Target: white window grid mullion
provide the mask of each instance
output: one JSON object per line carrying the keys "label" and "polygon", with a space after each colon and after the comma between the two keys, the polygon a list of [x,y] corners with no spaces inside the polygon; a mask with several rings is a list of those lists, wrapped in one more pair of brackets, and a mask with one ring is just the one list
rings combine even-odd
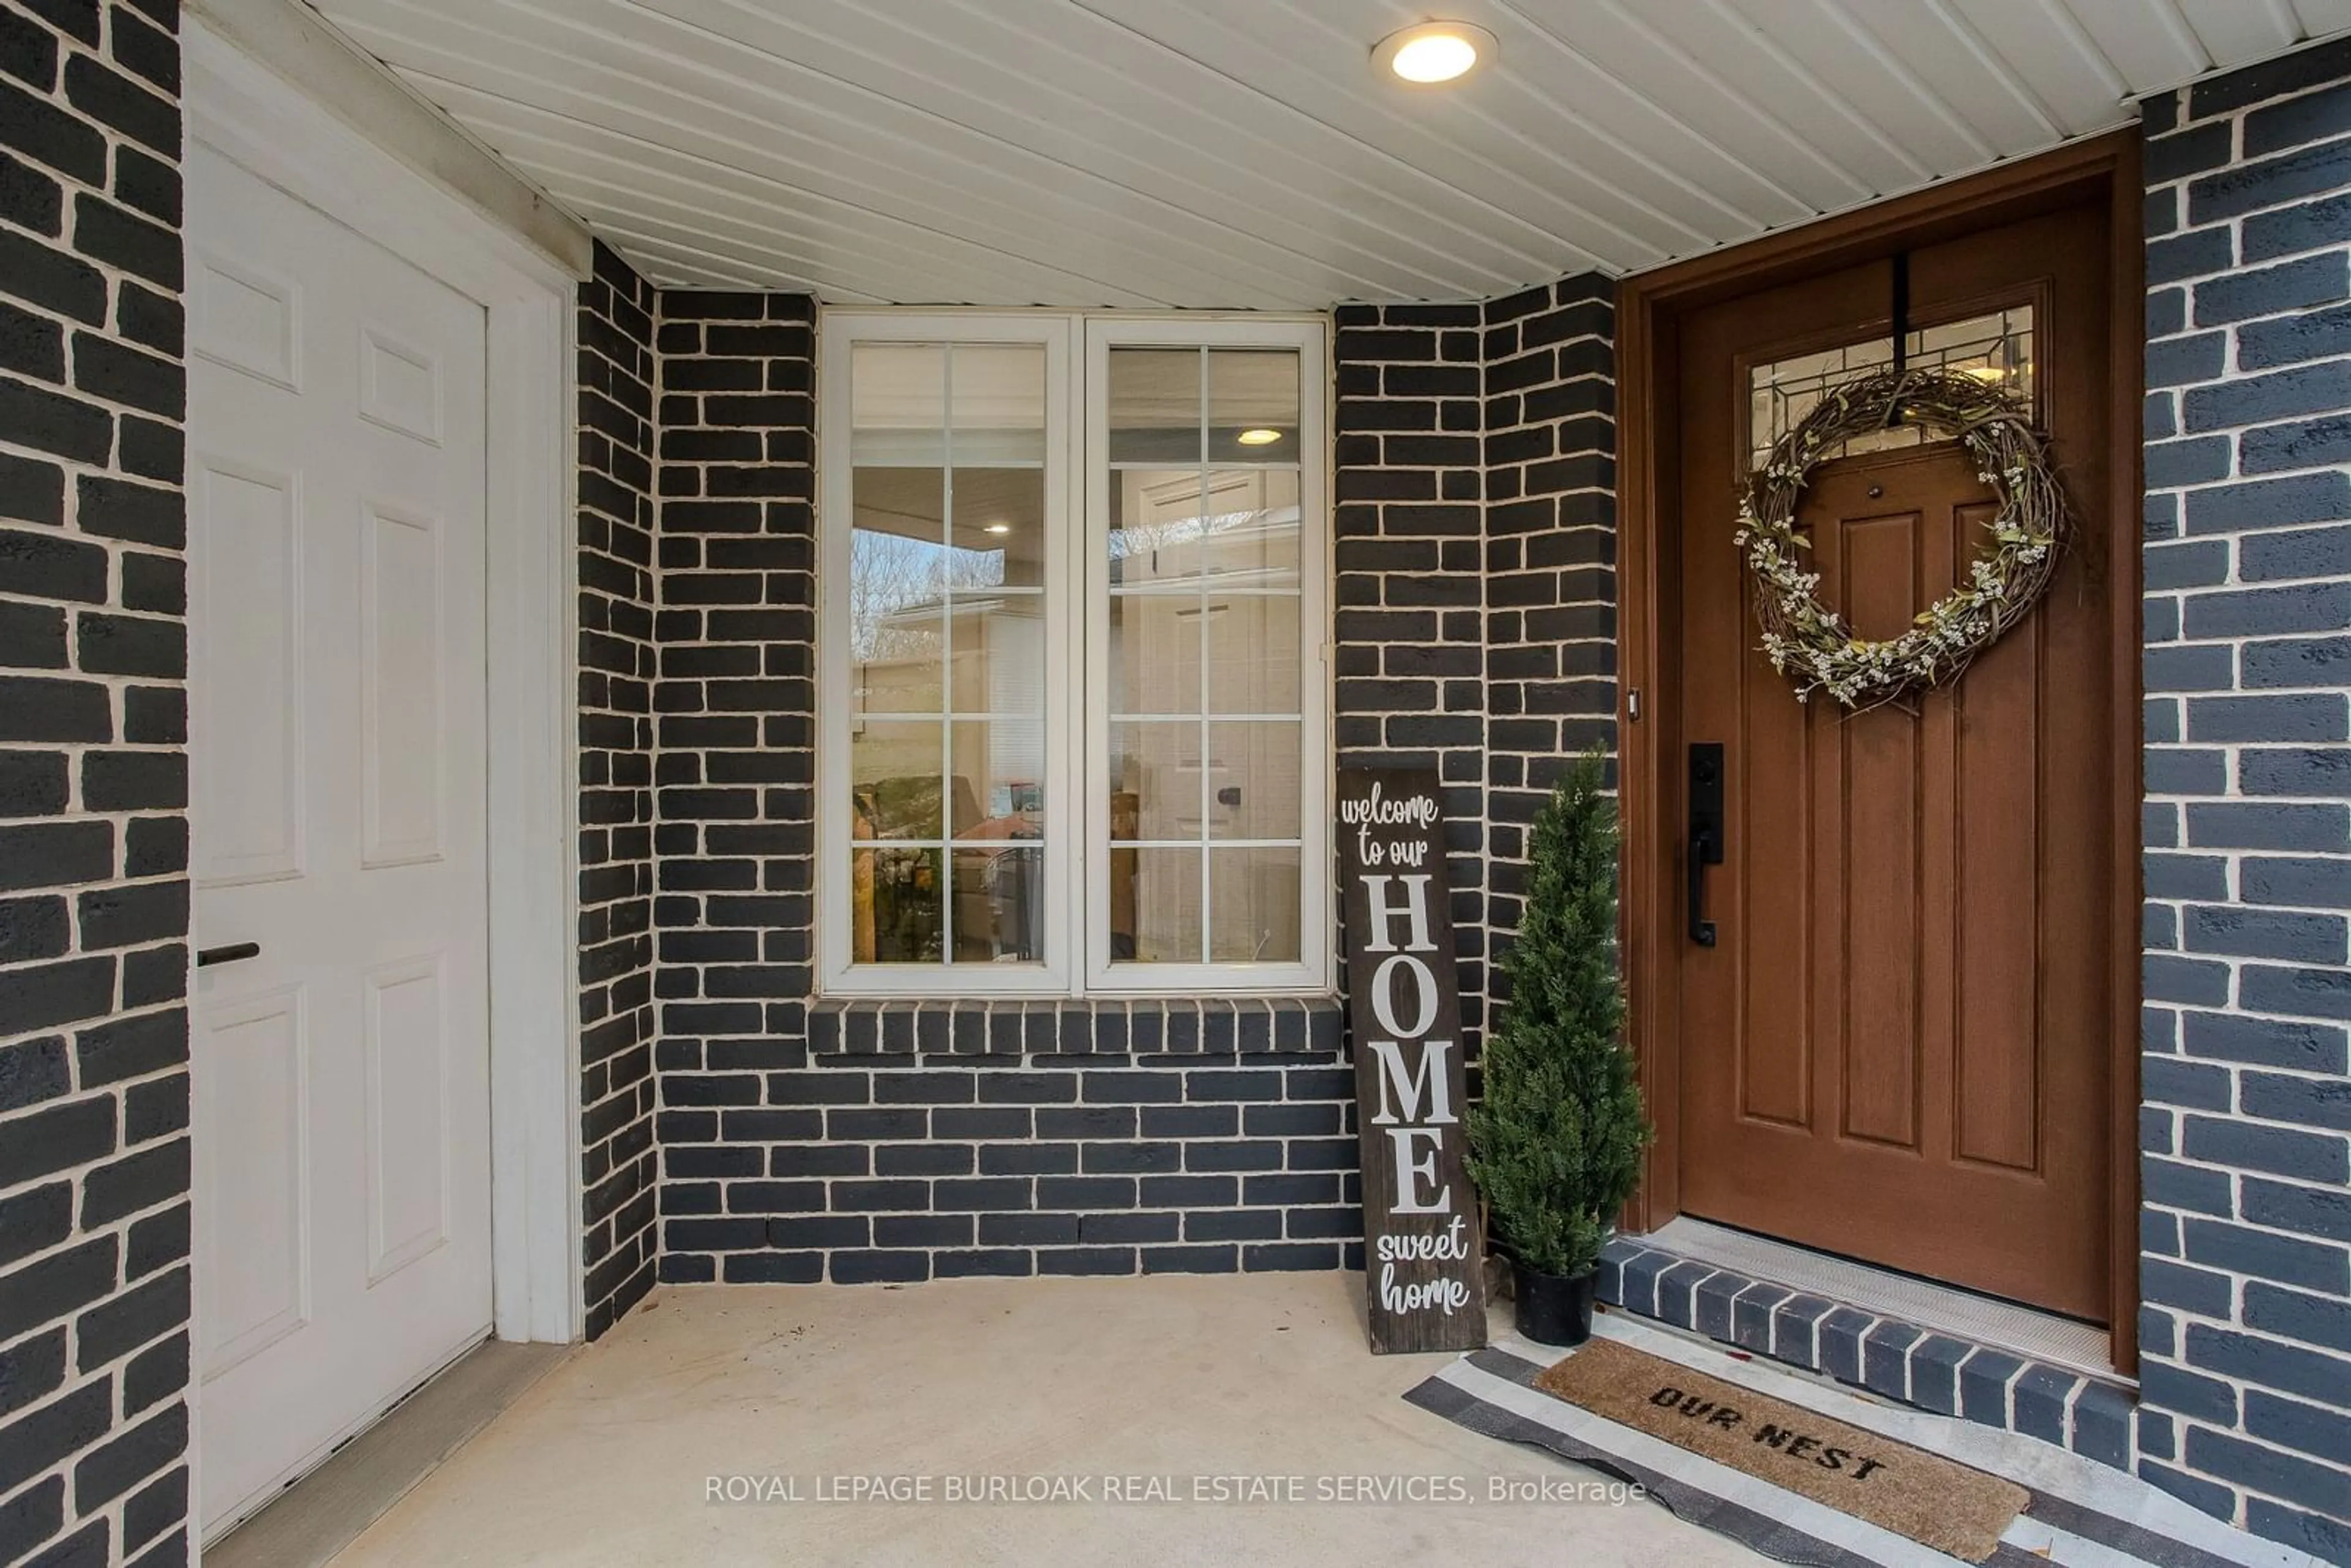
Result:
{"label": "white window grid mullion", "polygon": [[[1113,711],[1108,715],[1109,722],[1119,724],[1157,723],[1162,724],[1182,724],[1196,722],[1203,716],[1197,712]],[[1301,723],[1304,716],[1296,711],[1268,711],[1256,713],[1218,713],[1212,716],[1216,723]]]}
{"label": "white window grid mullion", "polygon": [[[1050,785],[1061,795],[1046,802],[1046,841],[1062,846],[1061,897],[1046,909],[1046,926],[1058,929],[1071,967],[1064,983],[1071,995],[1083,995],[1093,967],[1093,912],[1106,901],[1094,891],[1097,878],[1107,894],[1109,858],[1093,853],[1093,811],[1106,787],[1095,783],[1093,735],[1086,723],[1102,662],[1093,653],[1096,617],[1092,557],[1103,555],[1107,586],[1107,547],[1093,551],[1093,469],[1088,460],[1094,398],[1089,393],[1091,345],[1083,324],[1077,324],[1062,344],[1062,402],[1057,422],[1050,406],[1045,461],[1060,458],[1055,473],[1046,474],[1046,515],[1058,531],[1058,546],[1046,552],[1046,571],[1057,574],[1062,587],[1062,623],[1077,628],[1077,668],[1062,692],[1062,756]],[[1052,444],[1057,423],[1061,444]]]}
{"label": "white window grid mullion", "polygon": [[1212,962],[1213,940],[1210,841],[1214,791],[1212,788],[1209,737],[1211,627],[1207,575],[1206,570],[1209,498],[1209,350],[1204,343],[1196,352],[1200,383],[1198,424],[1196,434],[1199,453],[1197,507],[1200,528],[1194,566],[1197,593],[1197,695],[1199,730],[1199,883],[1198,962]]}
{"label": "white window grid mullion", "polygon": [[1083,586],[1081,622],[1083,630],[1084,701],[1079,718],[1080,770],[1084,779],[1083,828],[1087,863],[1081,906],[1085,927],[1085,960],[1081,988],[1092,988],[1108,972],[1112,962],[1109,901],[1112,819],[1109,761],[1109,724],[1095,716],[1107,714],[1110,625],[1109,495],[1113,475],[1108,461],[1106,390],[1107,347],[1093,322],[1084,330],[1078,393],[1082,402],[1081,440],[1073,443],[1084,495],[1083,521],[1077,530],[1078,580]]}
{"label": "white window grid mullion", "polygon": [[[940,965],[951,967],[956,963],[953,920],[956,897],[953,808],[956,594],[952,573],[943,566],[941,597],[944,622],[941,639],[940,809],[942,846],[939,851],[938,894],[940,900]],[[941,543],[944,553],[953,549],[955,459],[954,429],[954,341],[942,343],[941,408],[940,412],[942,495]]]}

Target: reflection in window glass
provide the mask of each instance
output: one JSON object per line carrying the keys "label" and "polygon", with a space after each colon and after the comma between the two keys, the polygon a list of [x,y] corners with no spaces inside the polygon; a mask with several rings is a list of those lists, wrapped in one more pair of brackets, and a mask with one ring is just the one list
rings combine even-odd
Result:
{"label": "reflection in window glass", "polygon": [[1290,842],[1300,839],[1300,726],[1293,720],[1253,720],[1246,722],[1213,722],[1207,726],[1208,776],[1205,816],[1208,838],[1219,841]]}
{"label": "reflection in window glass", "polygon": [[1300,849],[1293,847],[1259,845],[1237,849],[1217,848],[1211,850],[1209,883],[1216,902],[1208,925],[1212,945],[1208,961],[1222,963],[1295,962],[1300,953],[1299,898]]}
{"label": "reflection in window glass", "polygon": [[1045,351],[1037,344],[859,343],[852,363],[852,525],[846,632],[852,662],[852,954],[856,962],[920,964],[1042,961],[1045,732]]}
{"label": "reflection in window glass", "polygon": [[1287,350],[1207,350],[1206,434],[1208,460],[1213,464],[1269,463],[1293,465],[1298,462],[1299,372],[1297,354]]}
{"label": "reflection in window glass", "polygon": [[957,586],[968,588],[999,587],[1041,588],[1043,581],[1045,507],[1042,468],[976,467],[959,464],[953,471],[953,515],[948,535],[951,557],[960,563]]}
{"label": "reflection in window glass", "polygon": [[1219,470],[1136,468],[1114,471],[1111,477],[1110,554],[1113,589],[1145,590],[1156,586],[1184,587],[1205,574],[1226,585],[1295,591],[1299,555],[1299,477],[1295,468]]}
{"label": "reflection in window glass", "polygon": [[1117,963],[1161,964],[1202,962],[1202,852],[1197,848],[1176,846],[1113,849],[1110,859],[1112,957]]}
{"label": "reflection in window glass", "polygon": [[1302,765],[1298,354],[1293,350],[1113,349],[1110,354],[1108,514],[1097,537],[1108,560],[1110,953],[1115,964],[1296,963],[1301,956]]}
{"label": "reflection in window glass", "polygon": [[[1750,468],[1761,467],[1774,444],[1805,418],[1825,395],[1838,388],[1892,367],[1894,344],[1890,335],[1750,367],[1748,447]],[[2030,402],[2035,394],[2032,306],[2023,305],[1909,332],[1905,359],[1909,366],[1946,368],[1993,382]],[[1849,440],[1823,459],[1925,444],[1929,434],[1908,423]]]}
{"label": "reflection in window glass", "polygon": [[945,934],[942,867],[937,849],[859,849],[852,852],[852,896],[857,922],[852,943],[852,957],[858,962],[939,963]]}
{"label": "reflection in window glass", "polygon": [[936,719],[914,721],[871,718],[854,727],[851,737],[852,803],[858,837],[902,841],[939,841],[943,837],[946,796],[942,768],[946,731]]}
{"label": "reflection in window glass", "polygon": [[1203,458],[1202,423],[1203,354],[1199,350],[1120,349],[1111,353],[1108,389],[1108,457],[1113,465],[1135,463],[1198,465]]}

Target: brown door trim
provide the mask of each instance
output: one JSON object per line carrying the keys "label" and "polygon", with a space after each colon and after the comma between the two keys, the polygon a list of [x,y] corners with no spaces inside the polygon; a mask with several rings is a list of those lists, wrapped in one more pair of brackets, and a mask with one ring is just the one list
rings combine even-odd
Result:
{"label": "brown door trim", "polygon": [[[2115,793],[2111,1165],[2109,1207],[2113,1351],[2118,1367],[2135,1370],[2138,1237],[2137,1136],[2141,769],[2139,531],[2141,362],[2144,344],[2139,133],[2130,128],[1925,191],[1621,281],[1617,296],[1620,760],[1625,829],[1623,882],[1630,1038],[1658,1135],[1625,1221],[1635,1232],[1653,1229],[1679,1213],[1678,908],[1679,769],[1678,669],[1677,329],[1681,315],[1700,305],[1817,271],[1869,261],[1983,225],[2094,199],[2109,211],[2113,277],[2110,371],[2112,516],[2102,537],[2116,542],[2106,564],[2116,605],[2113,640]],[[1642,694],[1637,720],[1628,694]]]}

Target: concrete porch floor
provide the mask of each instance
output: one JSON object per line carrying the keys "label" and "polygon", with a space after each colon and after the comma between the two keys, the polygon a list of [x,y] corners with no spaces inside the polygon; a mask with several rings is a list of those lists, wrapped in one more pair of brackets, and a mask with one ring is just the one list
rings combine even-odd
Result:
{"label": "concrete porch floor", "polygon": [[[1598,1474],[1471,1434],[1399,1398],[1448,1355],[1372,1357],[1363,1344],[1359,1274],[1265,1274],[1236,1277],[951,1281],[907,1287],[703,1287],[658,1291],[606,1337],[552,1371],[334,1560],[337,1568],[477,1564],[666,1565],[848,1563],[1423,1564],[1440,1561],[1697,1568],[1764,1561],[1646,1502],[1489,1501],[1489,1477],[1596,1481]],[[1090,1478],[1098,1499],[1104,1475],[1168,1477],[1187,1496],[1196,1475],[1298,1476],[1311,1499],[1327,1478],[1434,1478],[1466,1488],[1471,1501],[1414,1504],[1157,1502],[907,1503],[815,1500],[824,1478],[987,1476]],[[796,1478],[802,1502],[705,1502],[708,1477]]]}

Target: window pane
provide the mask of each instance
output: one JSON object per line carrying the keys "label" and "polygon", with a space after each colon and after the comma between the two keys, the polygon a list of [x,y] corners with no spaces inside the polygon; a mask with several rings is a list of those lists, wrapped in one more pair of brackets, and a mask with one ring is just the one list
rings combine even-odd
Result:
{"label": "window pane", "polygon": [[951,837],[967,841],[1017,841],[1039,839],[1044,821],[1042,725],[1037,719],[956,720],[951,727],[952,772],[950,782],[949,827]]}
{"label": "window pane", "polygon": [[1108,455],[1111,463],[1198,464],[1202,459],[1202,352],[1196,350],[1113,349],[1109,353],[1108,422]]}
{"label": "window pane", "polygon": [[1143,848],[1111,850],[1111,951],[1114,962],[1195,963],[1201,962],[1201,851],[1190,848]]}
{"label": "window pane", "polygon": [[1300,711],[1300,601],[1292,594],[1238,594],[1211,601],[1206,642],[1209,710],[1216,714],[1295,715]]}
{"label": "window pane", "polygon": [[[966,467],[959,464],[952,472],[952,560],[948,582],[955,591],[1008,586],[1036,588],[1043,584],[1045,509],[1043,469]],[[958,433],[958,459],[963,455]]]}
{"label": "window pane", "polygon": [[859,838],[937,840],[943,837],[943,730],[937,720],[914,721],[869,719],[852,726],[852,756],[853,835]]}
{"label": "window pane", "polygon": [[1295,963],[1301,956],[1301,864],[1299,849],[1254,847],[1210,850],[1210,962]]}
{"label": "window pane", "polygon": [[951,558],[945,545],[946,473],[941,468],[859,465],[852,476],[853,521],[851,575],[857,589],[852,604],[852,637],[877,618],[904,605],[933,601],[947,587]]}
{"label": "window pane", "polygon": [[1212,472],[1208,476],[1207,516],[1202,527],[1201,570],[1222,583],[1237,586],[1296,587],[1299,558],[1300,494],[1297,471],[1285,468]]}
{"label": "window pane", "polygon": [[1209,770],[1208,823],[1211,836],[1217,839],[1295,839],[1300,836],[1301,779],[1300,724],[1286,721],[1263,723],[1215,722],[1208,725]]}
{"label": "window pane", "polygon": [[943,466],[944,459],[946,350],[938,344],[861,343],[852,348],[852,462],[856,466]]}
{"label": "window pane", "polygon": [[936,963],[940,959],[944,936],[940,852],[934,849],[862,849],[851,852],[852,955],[855,962]]}
{"label": "window pane", "polygon": [[[852,564],[867,602],[884,607],[957,591],[1005,586],[1036,588],[1042,584],[1044,494],[1042,469],[935,468],[860,466],[852,476],[855,531]],[[952,532],[945,521],[952,509]]]}
{"label": "window pane", "polygon": [[1196,593],[1117,595],[1110,601],[1108,674],[1112,716],[1198,713],[1202,695],[1201,632],[1206,616]]}
{"label": "window pane", "polygon": [[1301,461],[1298,447],[1299,398],[1299,357],[1295,350],[1213,350],[1207,353],[1207,444],[1209,460],[1220,463],[1263,461],[1294,464]]}
{"label": "window pane", "polygon": [[1299,554],[1299,480],[1294,469],[1214,470],[1205,476],[1193,470],[1131,469],[1111,475],[1110,548],[1113,587],[1133,591],[1179,586],[1203,575],[1236,586],[1296,587]]}
{"label": "window pane", "polygon": [[1011,465],[1041,466],[1045,459],[1046,365],[1043,347],[1036,344],[956,344],[950,348],[950,427],[953,433],[955,464],[979,466]]}
{"label": "window pane", "polygon": [[[1197,841],[1202,832],[1199,759],[1202,737],[1197,722],[1113,724],[1110,728],[1110,785],[1113,835],[1142,840]],[[1131,830],[1121,833],[1122,823],[1132,823]]]}
{"label": "window pane", "polygon": [[1188,582],[1199,570],[1199,543],[1204,531],[1203,476],[1198,469],[1136,469],[1113,472],[1110,476],[1109,549],[1113,589],[1148,589]]}
{"label": "window pane", "polygon": [[957,962],[1007,963],[1037,962],[1042,958],[1045,891],[1041,875],[1044,852],[1035,845],[958,846],[950,854],[955,956]]}
{"label": "window pane", "polygon": [[953,652],[952,710],[958,714],[1004,714],[1040,718],[1045,709],[1045,629],[1042,597],[1031,594],[999,598],[957,597],[952,603],[950,635]]}
{"label": "window pane", "polygon": [[862,714],[939,714],[945,693],[945,609],[934,600],[912,603],[883,612],[867,603],[861,621],[859,595],[852,594],[852,712]]}
{"label": "window pane", "polygon": [[[1750,368],[1749,455],[1750,467],[1760,467],[1773,446],[1834,390],[1893,366],[1892,337],[1884,335]],[[1950,369],[1994,383],[2031,403],[2034,396],[2033,310],[2030,305],[2020,305],[1974,317],[1914,330],[1907,337],[1905,363],[1910,367]],[[1822,460],[1927,444],[1927,433],[1915,423],[1907,423],[1849,439]]]}

